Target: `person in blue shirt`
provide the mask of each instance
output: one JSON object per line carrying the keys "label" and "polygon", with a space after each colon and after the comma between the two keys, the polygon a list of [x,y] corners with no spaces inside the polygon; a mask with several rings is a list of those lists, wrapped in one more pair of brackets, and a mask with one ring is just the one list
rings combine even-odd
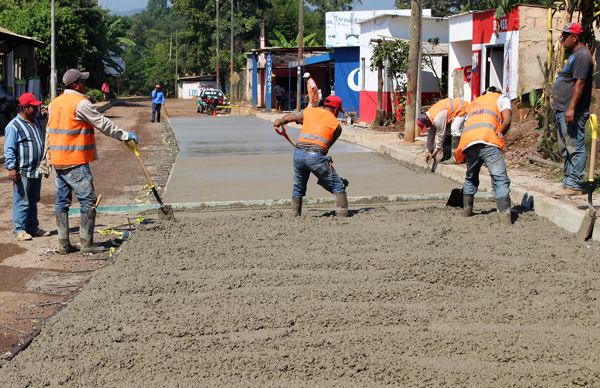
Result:
{"label": "person in blue shirt", "polygon": [[20,113],[5,127],[5,142],[4,146],[5,162],[5,167],[8,171],[8,177],[13,183],[13,232],[17,241],[26,241],[36,237],[48,236],[49,233],[39,228],[37,204],[40,200],[41,184],[41,174],[38,170],[41,161],[44,157],[44,151],[45,133],[36,117],[39,107],[42,103],[31,93],[24,93],[19,99]]}
{"label": "person in blue shirt", "polygon": [[161,108],[165,101],[164,93],[163,93],[159,84],[157,84],[155,88],[152,92],[152,115],[151,122],[155,122],[155,120],[160,123]]}

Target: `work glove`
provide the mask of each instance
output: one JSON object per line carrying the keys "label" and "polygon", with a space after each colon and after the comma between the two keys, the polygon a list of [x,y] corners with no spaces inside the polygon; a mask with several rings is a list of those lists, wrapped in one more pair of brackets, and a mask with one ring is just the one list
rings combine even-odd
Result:
{"label": "work glove", "polygon": [[45,178],[48,178],[52,170],[52,167],[49,162],[46,158],[45,158],[41,160],[41,161],[38,168],[38,172]]}
{"label": "work glove", "polygon": [[126,141],[130,141],[131,140],[138,144],[138,140],[137,136],[134,131],[130,131],[127,133],[127,137]]}

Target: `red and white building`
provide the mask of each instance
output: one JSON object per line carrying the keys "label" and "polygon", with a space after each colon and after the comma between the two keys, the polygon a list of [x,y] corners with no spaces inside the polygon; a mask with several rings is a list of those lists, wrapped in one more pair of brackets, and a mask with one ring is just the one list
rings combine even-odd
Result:
{"label": "red and white building", "polygon": [[[360,21],[360,61],[359,70],[360,106],[359,116],[361,122],[371,122],[375,117],[377,106],[377,71],[370,69],[372,56],[377,40],[396,39],[410,41],[410,16],[391,12]],[[437,50],[446,52],[448,40],[448,19],[431,17],[431,10],[423,10],[422,27],[422,37],[424,52],[428,46],[427,41],[431,39],[439,39]],[[439,97],[440,93],[439,85],[432,69],[423,68],[420,75],[421,101],[426,101],[434,97]],[[396,86],[384,71],[383,102],[382,109],[388,113],[392,111],[391,101],[392,93]],[[443,68],[444,56],[433,56],[433,65],[437,74],[441,76]]]}
{"label": "red and white building", "polygon": [[[449,97],[462,97],[468,100],[476,98],[489,86],[495,86],[512,99],[543,86],[543,73],[540,66],[546,59],[547,51],[547,29],[546,22],[547,12],[544,7],[525,5],[518,5],[497,24],[494,10],[466,13],[449,17],[449,72],[448,93]],[[561,28],[560,14],[556,14],[553,22],[554,28]],[[559,36],[555,32],[554,41]]]}

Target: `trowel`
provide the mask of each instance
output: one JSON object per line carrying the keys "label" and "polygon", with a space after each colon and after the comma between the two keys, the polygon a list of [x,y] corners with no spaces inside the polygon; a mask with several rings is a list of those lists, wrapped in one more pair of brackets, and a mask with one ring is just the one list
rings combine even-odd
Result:
{"label": "trowel", "polygon": [[157,191],[152,179],[141,158],[141,154],[138,150],[137,145],[134,141],[130,140],[125,142],[125,145],[133,152],[141,167],[149,187],[153,193],[156,199],[160,206],[161,210],[166,219],[174,220],[175,219],[172,207],[164,204],[162,200]]}
{"label": "trowel", "polygon": [[577,234],[577,240],[585,241],[591,238],[596,218],[596,211],[593,205],[593,193],[596,187],[595,180],[595,166],[597,149],[598,135],[598,128],[597,117],[595,114],[591,114],[586,124],[591,130],[591,147],[588,180],[588,193],[587,197],[588,205],[588,212],[585,214]]}

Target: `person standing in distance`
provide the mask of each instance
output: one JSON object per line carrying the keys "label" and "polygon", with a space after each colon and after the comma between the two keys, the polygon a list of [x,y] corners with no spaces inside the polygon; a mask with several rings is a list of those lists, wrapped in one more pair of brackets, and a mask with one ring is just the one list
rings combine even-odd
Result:
{"label": "person standing in distance", "polygon": [[99,112],[84,95],[85,89],[85,82],[89,77],[89,73],[70,68],[64,74],[62,80],[65,86],[65,92],[53,100],[49,106],[48,137],[48,159],[56,172],[56,204],[55,211],[58,233],[60,254],[67,254],[76,250],[70,243],[68,214],[73,192],[79,201],[81,214],[80,234],[81,252],[86,253],[94,253],[93,238],[96,215],[95,203],[96,199],[92,175],[89,164],[97,159],[94,131],[96,129],[105,135],[121,141],[139,141],[133,131],[126,132]]}
{"label": "person standing in distance", "polygon": [[160,84],[157,84],[152,92],[152,113],[151,122],[155,122],[155,120],[160,123],[161,109],[162,105],[164,105],[165,98],[161,88]]}
{"label": "person standing in distance", "polygon": [[308,107],[318,107],[320,99],[319,94],[318,85],[311,76],[309,72],[305,72],[303,77],[306,81],[306,88],[308,96]]}
{"label": "person standing in distance", "polygon": [[591,101],[593,59],[590,51],[582,41],[583,27],[578,23],[569,23],[564,26],[559,39],[569,57],[564,67],[554,83],[553,92],[553,106],[555,110],[557,125],[557,135],[559,146],[559,150],[564,160],[564,176],[561,189],[554,193],[556,197],[582,195],[584,188],[583,184],[586,161],[585,138],[585,124],[589,117],[589,109]]}
{"label": "person standing in distance", "polygon": [[334,168],[330,157],[327,156],[328,151],[343,132],[336,116],[342,111],[342,100],[339,96],[330,95],[325,99],[323,107],[307,108],[301,112],[288,114],[274,121],[274,126],[277,128],[290,122],[302,123],[302,128],[294,152],[293,168],[294,172],[292,198],[293,216],[301,216],[302,206],[302,200],[306,193],[307,184],[311,173],[318,178],[318,184],[335,196],[337,204],[337,217],[348,217],[348,203],[344,184]]}
{"label": "person standing in distance", "polygon": [[13,232],[17,241],[23,241],[30,240],[34,237],[48,236],[49,233],[39,228],[37,204],[40,200],[41,184],[41,175],[38,168],[43,157],[45,133],[36,117],[39,107],[42,103],[31,93],[25,93],[19,97],[19,114],[9,122],[5,129],[5,142],[4,146],[5,164],[9,178],[13,183]]}

